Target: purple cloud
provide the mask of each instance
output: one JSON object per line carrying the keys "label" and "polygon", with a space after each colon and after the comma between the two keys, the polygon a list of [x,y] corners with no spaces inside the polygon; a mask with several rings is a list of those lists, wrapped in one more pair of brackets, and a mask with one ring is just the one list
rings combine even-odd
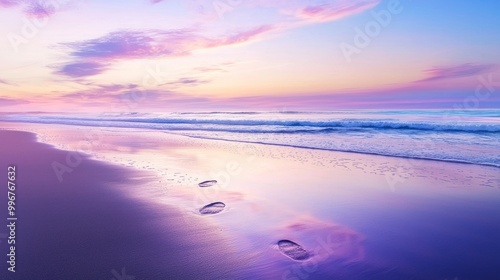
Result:
{"label": "purple cloud", "polygon": [[[105,66],[121,60],[175,57],[190,55],[195,51],[245,43],[257,40],[268,34],[295,28],[305,22],[324,21],[333,20],[369,9],[379,3],[379,0],[348,1],[333,1],[329,3],[318,5],[309,5],[305,3],[294,1],[291,5],[295,7],[292,11],[299,11],[292,14],[295,20],[290,22],[290,10],[281,10],[283,5],[288,5],[289,1],[281,0],[272,0],[268,1],[258,0],[249,0],[236,4],[248,7],[263,6],[275,8],[279,14],[287,14],[287,21],[274,24],[263,24],[235,32],[218,36],[208,36],[201,33],[199,29],[155,30],[144,30],[138,31],[126,30],[109,33],[101,37],[83,41],[66,43],[61,45],[70,48],[69,53],[73,60],[56,73],[74,77],[92,76],[106,70]],[[200,71],[218,71],[214,69],[200,69]],[[149,0],[154,4],[162,0]]]}
{"label": "purple cloud", "polygon": [[83,100],[95,100],[110,101],[114,102],[118,100],[137,98],[135,97],[138,96],[142,99],[154,100],[163,93],[158,91],[138,90],[129,90],[112,92],[99,90],[100,89],[91,89],[89,90],[79,91],[65,94],[61,97],[64,98]]}
{"label": "purple cloud", "polygon": [[160,85],[158,86],[163,86],[167,85],[172,86],[197,86],[197,85],[209,83],[210,81],[197,78],[193,77],[184,77],[174,81],[168,82]]}
{"label": "purple cloud", "polygon": [[[252,96],[238,97],[223,99],[215,99],[210,101],[211,106],[215,108],[228,109],[257,108],[260,110],[268,110],[273,111],[285,108],[292,110],[320,110],[343,109],[384,108],[451,108],[458,104],[462,104],[465,99],[471,96],[471,91],[466,89],[432,90],[423,92],[419,90],[413,90],[395,89],[388,91],[384,89],[353,92],[340,92],[329,94],[324,94],[306,93],[290,96]],[[481,105],[485,108],[496,108],[500,103],[500,98],[493,98]]]}
{"label": "purple cloud", "polygon": [[80,0],[66,0],[62,1],[50,0],[0,0],[0,7],[7,8],[12,8],[21,7],[24,14],[29,17],[40,18],[44,18],[49,17],[55,14],[60,11],[73,8],[73,4]]}
{"label": "purple cloud", "polygon": [[114,84],[110,85],[98,85],[97,87],[101,90],[109,92],[115,92],[123,90],[129,90],[138,88],[138,85],[134,84],[127,84],[123,85],[117,84]]}
{"label": "purple cloud", "polygon": [[167,90],[156,90],[134,89],[128,89],[136,85],[97,85],[92,88],[80,91],[65,93],[58,97],[57,100],[62,100],[73,103],[82,103],[88,106],[94,106],[98,108],[104,108],[110,104],[129,106],[123,108],[161,108],[163,111],[165,108],[174,109],[183,106],[193,107],[204,106],[211,101],[210,99],[202,97],[191,96],[180,93]]}
{"label": "purple cloud", "polygon": [[126,59],[164,57],[171,57],[187,55],[196,50],[201,49],[212,48],[246,42],[262,34],[269,32],[273,30],[273,26],[259,26],[259,27],[229,35],[216,38],[208,38],[191,29],[169,30],[126,31],[113,32],[99,38],[85,41],[64,44],[72,49],[71,55],[78,58],[113,60]]}
{"label": "purple cloud", "polygon": [[87,89],[76,91],[63,93],[61,96],[64,98],[73,98],[83,100],[94,100],[111,101],[115,101],[119,99],[123,99],[128,97],[132,97],[137,98],[138,96],[142,98],[151,100],[155,99],[160,96],[165,96],[173,93],[166,90],[150,90],[142,89],[136,84],[98,84],[86,83],[81,85],[87,86]]}
{"label": "purple cloud", "polygon": [[497,65],[489,64],[477,64],[468,63],[460,65],[445,67],[438,67],[430,69],[424,71],[428,77],[415,82],[427,82],[441,80],[445,79],[465,77],[472,76],[487,72],[492,70]]}
{"label": "purple cloud", "polygon": [[26,15],[37,18],[42,18],[49,17],[56,13],[56,6],[54,6],[52,2],[44,1],[39,1],[41,0],[37,1],[31,1],[27,6],[26,4],[25,13]]}
{"label": "purple cloud", "polygon": [[107,69],[106,65],[101,63],[91,62],[75,62],[63,66],[55,73],[67,76],[77,78],[96,75],[102,73]]}
{"label": "purple cloud", "polygon": [[366,10],[374,7],[381,2],[379,0],[368,0],[364,1],[335,1],[330,3],[326,3],[317,5],[312,5],[304,7],[297,12],[295,16],[303,20],[319,22],[330,21],[334,20],[362,12]]}
{"label": "purple cloud", "polygon": [[69,43],[65,45],[75,50],[70,55],[81,58],[94,58],[110,60],[130,58],[141,58],[165,56],[180,56],[185,54],[194,48],[196,44],[206,45],[208,40],[197,34],[192,30],[183,29],[185,30],[174,30],[164,31],[160,30],[138,31],[121,31],[111,33],[99,38],[80,42]]}
{"label": "purple cloud", "polygon": [[0,7],[8,8],[11,7],[19,5],[24,1],[18,0],[0,0]]}
{"label": "purple cloud", "polygon": [[65,65],[55,73],[73,77],[81,77],[99,74],[106,70],[108,64],[119,60],[148,58],[185,56],[196,50],[213,48],[247,42],[269,32],[274,30],[274,26],[260,26],[255,28],[227,35],[214,38],[208,38],[191,29],[171,30],[124,31],[114,32],[99,38],[83,41],[63,44],[71,49],[70,55],[76,60]]}

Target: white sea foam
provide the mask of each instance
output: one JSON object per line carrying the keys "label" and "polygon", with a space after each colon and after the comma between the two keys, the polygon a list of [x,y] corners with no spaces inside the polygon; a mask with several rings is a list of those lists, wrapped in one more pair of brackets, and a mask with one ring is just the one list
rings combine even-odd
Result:
{"label": "white sea foam", "polygon": [[162,130],[193,137],[291,146],[298,147],[384,155],[390,156],[470,163],[500,167],[500,110],[477,110],[466,112],[440,111],[436,110],[408,111],[346,111],[324,112],[210,112],[192,112],[161,114],[138,113],[74,116],[27,114],[9,115],[6,120],[37,123],[48,123],[89,126],[140,128]]}

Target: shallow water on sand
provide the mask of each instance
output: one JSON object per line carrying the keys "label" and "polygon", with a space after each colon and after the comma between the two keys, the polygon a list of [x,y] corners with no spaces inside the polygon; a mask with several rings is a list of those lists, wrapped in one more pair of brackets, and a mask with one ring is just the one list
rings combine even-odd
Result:
{"label": "shallow water on sand", "polygon": [[[237,273],[240,279],[498,279],[500,271],[496,264],[500,263],[500,174],[498,168],[472,165],[419,160],[408,160],[378,156],[194,139],[156,132],[115,129],[108,130],[100,138],[96,149],[86,151],[98,158],[149,171],[157,177],[157,182],[145,188],[123,190],[136,199],[152,204],[173,205],[189,217],[195,217],[211,224],[230,243],[231,257],[243,259],[245,264]],[[44,139],[64,144],[71,148],[77,148],[77,131],[59,127],[55,134],[45,133]],[[298,245],[307,253],[308,258],[296,260],[284,254],[279,245],[280,240],[286,240]],[[218,202],[224,203],[223,210],[211,215],[202,215],[200,211],[203,207]],[[201,182],[217,180],[202,188]]]}

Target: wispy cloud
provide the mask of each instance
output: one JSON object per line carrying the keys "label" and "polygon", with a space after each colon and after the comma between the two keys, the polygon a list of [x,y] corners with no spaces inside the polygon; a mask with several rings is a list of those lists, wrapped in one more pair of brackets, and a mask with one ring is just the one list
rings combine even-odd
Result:
{"label": "wispy cloud", "polygon": [[193,70],[197,72],[205,73],[216,72],[227,72],[227,70],[222,67],[210,66],[206,67],[198,67],[194,69]]}
{"label": "wispy cloud", "polygon": [[266,13],[270,13],[274,12],[277,22],[287,22],[291,19],[304,22],[318,22],[335,20],[361,12],[368,9],[372,8],[381,2],[381,0],[331,0],[327,1],[321,0],[256,0],[234,1],[195,0],[194,0],[187,0],[188,4],[196,13],[204,16],[205,20],[212,21],[216,21],[221,20],[227,14],[239,10],[249,10],[262,8],[266,9]]}
{"label": "wispy cloud", "polygon": [[[226,3],[230,9],[263,7],[274,9],[277,16],[273,23],[264,23],[257,21],[250,27],[240,28],[234,27],[237,31],[223,33],[219,35],[206,35],[205,30],[201,28],[186,28],[166,30],[157,29],[149,30],[125,30],[112,32],[98,38],[61,44],[69,49],[70,61],[54,73],[71,77],[87,77],[99,74],[107,70],[110,64],[123,60],[177,57],[192,55],[195,51],[252,42],[264,38],[268,34],[281,32],[298,27],[304,24],[336,20],[374,7],[380,0],[347,1],[343,0],[324,2],[297,0],[290,1],[278,0],[267,1],[255,0]],[[190,1],[199,5],[207,5],[206,8],[215,9],[214,2],[210,1]],[[158,0],[149,0],[153,4],[162,2]]]}
{"label": "wispy cloud", "polygon": [[134,96],[139,96],[143,99],[152,100],[156,100],[159,96],[169,94],[165,91],[143,90],[136,90],[138,89],[131,90],[115,91],[95,90],[89,89],[91,90],[86,90],[73,92],[62,95],[62,99],[66,100],[70,99],[76,101],[88,101],[90,100],[95,101],[100,100],[104,102],[114,102],[125,99],[130,99]]}
{"label": "wispy cloud", "polygon": [[57,98],[62,100],[74,102],[88,103],[89,102],[105,104],[111,102],[116,102],[122,100],[132,100],[140,97],[141,100],[154,101],[161,95],[170,95],[169,91],[165,90],[147,90],[139,88],[139,86],[135,84],[92,84],[88,83],[86,89],[69,92],[64,93]]}
{"label": "wispy cloud", "polygon": [[50,0],[0,0],[0,7],[6,8],[10,8],[21,7],[24,14],[29,17],[40,18],[46,18],[51,16],[62,10],[66,9],[76,2],[82,0],[56,0],[58,1]]}
{"label": "wispy cloud", "polygon": [[29,102],[25,100],[21,99],[6,98],[0,97],[0,106],[13,106],[17,105],[28,104]]}
{"label": "wispy cloud", "polygon": [[273,26],[260,26],[252,29],[214,38],[204,37],[198,30],[190,29],[165,30],[129,31],[121,31],[111,33],[99,38],[85,41],[64,44],[72,49],[71,56],[80,58],[112,60],[141,58],[170,57],[187,55],[196,50],[203,49],[212,48],[246,42],[268,32],[273,31]]}
{"label": "wispy cloud", "polygon": [[64,93],[56,98],[55,101],[73,104],[78,104],[102,109],[111,104],[117,105],[132,106],[132,108],[157,108],[174,110],[180,106],[186,106],[190,108],[201,107],[205,106],[211,102],[209,98],[193,96],[184,94],[170,90],[160,89],[151,90],[138,88],[138,86],[133,84],[125,85],[120,85],[113,84],[109,85],[95,85],[84,90]]}
{"label": "wispy cloud", "polygon": [[9,85],[11,84],[6,81],[2,79],[0,79],[0,84],[4,84]]}
{"label": "wispy cloud", "polygon": [[42,18],[49,17],[56,13],[56,7],[51,3],[49,3],[45,1],[31,1],[27,6],[26,4],[25,13],[26,15],[37,18]]}
{"label": "wispy cloud", "polygon": [[67,43],[62,45],[70,48],[70,56],[75,60],[62,66],[54,73],[74,77],[81,77],[97,75],[105,71],[109,63],[129,59],[140,59],[170,57],[186,56],[197,50],[214,48],[248,42],[274,30],[274,26],[260,26],[255,28],[221,36],[215,38],[203,36],[199,31],[191,29],[169,30],[125,31],[114,32],[99,38],[84,41]]}
{"label": "wispy cloud", "polygon": [[[470,90],[448,90],[414,91],[410,90],[406,91],[400,90],[396,90],[388,91],[383,89],[347,92],[324,93],[320,94],[314,93],[307,93],[295,95],[281,96],[249,96],[221,99],[215,99],[211,100],[212,107],[221,108],[224,110],[251,108],[273,111],[285,108],[292,110],[321,110],[344,109],[377,108],[442,108],[453,107],[454,104],[460,104],[470,94]],[[500,105],[500,99],[492,99],[488,106],[492,107]]]}
{"label": "wispy cloud", "polygon": [[481,64],[465,63],[467,64],[455,65],[456,66],[437,67],[425,70],[427,77],[415,82],[428,82],[441,80],[454,78],[458,78],[472,76],[484,73],[490,71],[497,66],[493,64]]}
{"label": "wispy cloud", "polygon": [[74,78],[80,78],[89,76],[93,76],[99,74],[103,72],[107,69],[107,65],[105,63],[93,62],[74,62],[62,66],[54,73]]}
{"label": "wispy cloud", "polygon": [[309,5],[299,9],[294,16],[307,21],[320,22],[331,21],[336,20],[341,18],[359,13],[372,8],[379,4],[381,0],[367,0],[365,1],[334,1],[327,3],[318,4],[314,5]]}
{"label": "wispy cloud", "polygon": [[20,4],[25,1],[19,0],[0,0],[0,7],[2,7],[6,8],[15,6],[20,5]]}
{"label": "wispy cloud", "polygon": [[134,84],[123,84],[125,85],[117,84],[113,84],[109,85],[97,85],[97,89],[98,88],[103,91],[110,92],[115,92],[123,90],[128,90],[137,89],[138,87],[138,85]]}
{"label": "wispy cloud", "polygon": [[139,96],[143,99],[154,100],[160,96],[169,96],[175,94],[173,91],[163,89],[149,90],[141,88],[138,84],[96,84],[88,83],[86,84],[81,84],[86,86],[86,89],[63,93],[60,96],[64,99],[94,100],[113,101],[127,97],[134,96]]}
{"label": "wispy cloud", "polygon": [[193,30],[184,29],[178,30],[121,31],[110,33],[102,37],[85,41],[64,44],[72,49],[71,55],[78,58],[100,59],[109,60],[156,57],[165,56],[179,56],[184,55],[190,51],[198,44],[207,45],[207,39],[200,36]]}
{"label": "wispy cloud", "polygon": [[174,81],[169,82],[159,85],[160,86],[170,86],[174,87],[179,86],[195,86],[208,83],[210,82],[209,80],[197,78],[195,77],[182,77],[184,78],[180,78]]}

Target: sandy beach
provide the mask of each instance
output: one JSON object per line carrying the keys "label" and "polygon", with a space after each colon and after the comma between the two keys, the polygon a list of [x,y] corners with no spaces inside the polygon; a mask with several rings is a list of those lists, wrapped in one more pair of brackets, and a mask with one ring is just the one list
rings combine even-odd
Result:
{"label": "sandy beach", "polygon": [[[166,205],[158,206],[128,197],[123,190],[138,188],[153,179],[144,172],[96,161],[83,155],[77,169],[66,175],[60,183],[52,168],[53,162],[66,163],[68,151],[58,150],[51,146],[37,142],[34,133],[1,130],[0,135],[3,140],[1,150],[2,165],[11,164],[17,167],[17,220],[16,252],[17,258],[15,275],[2,268],[2,279],[132,279],[124,277],[136,275],[136,279],[234,279],[233,270],[241,264],[237,259],[228,259],[232,251],[226,238],[220,235],[218,230],[196,217],[186,217],[178,210]],[[0,244],[3,253],[7,251],[6,238]],[[6,195],[2,195],[2,205],[7,205]],[[2,172],[1,179],[6,182],[7,172]]]}
{"label": "sandy beach", "polygon": [[[494,266],[499,262],[500,206],[499,172],[495,167],[357,154],[192,138],[153,130],[2,123],[1,136],[9,141],[2,148],[2,159],[18,167],[19,186],[18,271],[15,279],[115,279],[124,273],[139,279],[334,279],[372,279],[494,279],[500,272]],[[61,182],[53,167],[55,161],[72,170],[63,173]],[[76,155],[82,156],[77,165]]]}
{"label": "sandy beach", "polygon": [[500,271],[500,21],[498,0],[470,1],[329,0],[264,1],[260,0],[119,1],[85,0],[0,0],[0,149],[0,280],[500,280]]}
{"label": "sandy beach", "polygon": [[116,1],[80,0],[0,0],[0,62],[0,217],[0,280],[500,280],[500,113],[500,1],[319,0],[269,1],[260,0]]}

